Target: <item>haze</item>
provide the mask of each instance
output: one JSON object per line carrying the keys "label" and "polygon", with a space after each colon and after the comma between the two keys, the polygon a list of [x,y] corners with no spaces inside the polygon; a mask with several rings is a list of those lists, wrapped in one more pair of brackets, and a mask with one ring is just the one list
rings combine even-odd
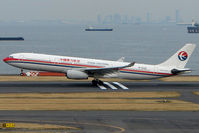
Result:
{"label": "haze", "polygon": [[199,16],[198,14],[199,10],[198,6],[199,2],[198,0],[1,0],[0,9],[0,21],[19,20],[43,20],[70,19],[83,20],[96,21],[97,17],[99,14],[103,16],[118,13],[122,15],[139,16],[144,19],[146,17],[146,13],[148,12],[153,16],[150,16],[154,19],[160,19],[166,16],[170,16],[175,19],[175,12],[177,8],[180,12],[180,15],[185,22],[191,22],[191,19],[199,20]]}

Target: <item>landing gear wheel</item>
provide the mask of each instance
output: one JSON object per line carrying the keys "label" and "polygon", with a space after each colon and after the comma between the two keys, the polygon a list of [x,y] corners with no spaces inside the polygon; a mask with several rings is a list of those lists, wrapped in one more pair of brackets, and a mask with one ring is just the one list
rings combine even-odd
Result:
{"label": "landing gear wheel", "polygon": [[20,72],[20,76],[23,76],[25,74],[21,73]]}
{"label": "landing gear wheel", "polygon": [[97,79],[93,79],[95,80],[92,80],[92,84],[93,86],[97,86],[97,84],[102,85],[104,84],[103,81]]}
{"label": "landing gear wheel", "polygon": [[101,85],[105,84],[102,82],[104,81],[99,80],[98,79],[98,84]]}
{"label": "landing gear wheel", "polygon": [[21,71],[20,76],[23,76],[24,75],[23,70],[22,68]]}
{"label": "landing gear wheel", "polygon": [[92,84],[93,86],[97,86],[97,81],[96,80],[92,80]]}

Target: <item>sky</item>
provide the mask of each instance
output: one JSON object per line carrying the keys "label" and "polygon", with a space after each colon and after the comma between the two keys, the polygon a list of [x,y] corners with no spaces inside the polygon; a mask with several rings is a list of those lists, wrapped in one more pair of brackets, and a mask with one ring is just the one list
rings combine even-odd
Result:
{"label": "sky", "polygon": [[171,16],[174,20],[175,16],[175,12],[177,8],[180,12],[180,15],[185,22],[191,22],[192,18],[199,21],[199,0],[0,0],[1,4],[0,5],[0,21],[5,20],[3,21],[17,20],[21,21],[40,20],[52,20],[61,19],[66,20],[70,19],[81,20],[89,20],[93,21],[97,20],[97,15],[99,14],[102,16],[110,15],[113,14],[118,13],[122,15],[135,16],[139,16],[143,19],[147,18],[146,17],[146,13],[148,12],[152,15],[152,19],[156,20],[165,18],[165,16]]}

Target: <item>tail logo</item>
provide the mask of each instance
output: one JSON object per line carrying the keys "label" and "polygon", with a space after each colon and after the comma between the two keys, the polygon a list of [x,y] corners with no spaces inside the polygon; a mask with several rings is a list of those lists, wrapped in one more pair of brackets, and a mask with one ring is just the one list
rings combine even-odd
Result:
{"label": "tail logo", "polygon": [[178,57],[180,61],[184,61],[188,58],[188,54],[184,51],[180,51],[182,52],[179,52]]}

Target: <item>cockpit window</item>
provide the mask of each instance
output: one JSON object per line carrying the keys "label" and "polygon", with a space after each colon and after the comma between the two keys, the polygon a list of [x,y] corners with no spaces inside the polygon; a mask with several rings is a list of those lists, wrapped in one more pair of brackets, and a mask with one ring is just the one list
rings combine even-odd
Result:
{"label": "cockpit window", "polygon": [[9,56],[9,58],[13,58],[13,56]]}

